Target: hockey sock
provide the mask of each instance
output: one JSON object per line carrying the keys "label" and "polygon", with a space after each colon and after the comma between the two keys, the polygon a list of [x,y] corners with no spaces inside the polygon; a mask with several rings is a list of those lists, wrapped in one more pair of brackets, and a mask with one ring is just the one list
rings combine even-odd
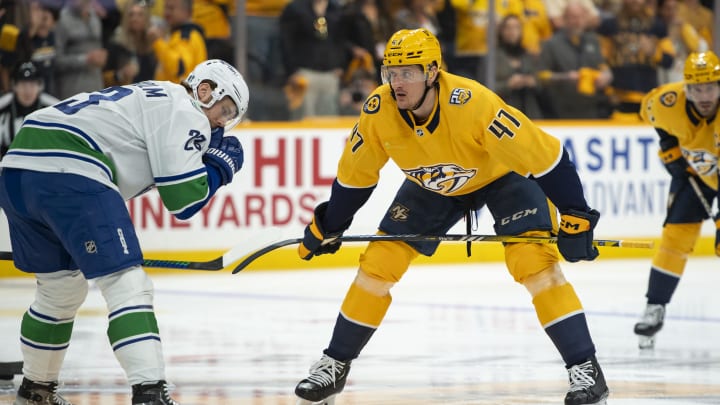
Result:
{"label": "hockey sock", "polygon": [[36,311],[31,307],[24,315],[21,325],[21,347],[24,359],[25,375],[30,380],[43,382],[56,381],[58,377],[71,337],[74,322],[74,318],[64,319],[54,318]]}
{"label": "hockey sock", "polygon": [[669,303],[680,281],[680,277],[672,273],[665,272],[653,267],[650,273],[648,285],[648,289],[646,295],[648,304],[659,304],[664,305]]}
{"label": "hockey sock", "polygon": [[126,373],[128,381],[132,386],[147,381],[156,381],[165,379],[163,354],[158,327],[152,305],[153,297],[153,288],[150,280],[140,266],[97,278],[96,283],[100,288],[107,303],[110,312],[108,316],[109,320],[107,335],[116,357]]}
{"label": "hockey sock", "polygon": [[357,358],[364,347],[372,336],[376,329],[349,321],[341,314],[339,314],[336,323],[331,341],[328,347],[324,352],[327,355],[343,362]]}
{"label": "hockey sock", "polygon": [[595,348],[590,335],[582,306],[572,286],[567,283],[544,290],[534,297],[533,302],[539,319],[543,327],[565,362],[569,366],[583,361],[595,353]]}

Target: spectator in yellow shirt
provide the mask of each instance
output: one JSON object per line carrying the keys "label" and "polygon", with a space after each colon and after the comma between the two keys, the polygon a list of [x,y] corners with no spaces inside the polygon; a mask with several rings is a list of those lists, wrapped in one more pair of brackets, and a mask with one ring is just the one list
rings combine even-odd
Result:
{"label": "spectator in yellow shirt", "polygon": [[166,26],[160,25],[155,25],[148,30],[148,36],[152,43],[152,47],[158,63],[155,74],[155,80],[167,80],[177,83],[181,82],[188,74],[192,68],[207,59],[207,52],[203,30],[197,25],[192,23],[191,17],[192,13],[193,0],[164,0],[164,19]]}
{"label": "spectator in yellow shirt", "polygon": [[235,6],[236,0],[195,0],[193,4],[192,13],[192,21],[200,26],[204,31],[208,56],[209,59],[221,59],[232,64],[234,61],[234,48],[232,40],[231,18],[235,13]]}

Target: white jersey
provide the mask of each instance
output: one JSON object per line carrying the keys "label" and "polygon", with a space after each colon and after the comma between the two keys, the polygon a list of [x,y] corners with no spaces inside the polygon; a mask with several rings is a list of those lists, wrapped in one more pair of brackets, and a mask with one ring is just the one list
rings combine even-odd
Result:
{"label": "white jersey", "polygon": [[211,129],[209,121],[202,109],[187,93],[184,87],[170,82],[148,81],[131,85],[111,87],[94,93],[82,93],[28,115],[9,151],[0,164],[3,168],[19,168],[44,172],[70,173],[88,177],[116,189],[127,200],[156,186],[169,212],[176,213],[207,198],[209,192],[206,169],[201,157],[208,147]]}

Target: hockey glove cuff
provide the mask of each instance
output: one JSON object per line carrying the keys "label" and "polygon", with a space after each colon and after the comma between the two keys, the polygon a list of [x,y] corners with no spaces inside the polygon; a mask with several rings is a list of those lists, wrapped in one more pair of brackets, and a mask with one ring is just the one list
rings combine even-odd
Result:
{"label": "hockey glove cuff", "polygon": [[235,173],[240,170],[244,161],[244,153],[241,145],[238,139],[233,136],[229,136],[222,139],[217,148],[209,148],[203,156],[203,161],[206,165],[210,165],[218,169],[221,175],[221,184],[225,185],[231,182]]}
{"label": "hockey glove cuff", "polygon": [[343,228],[335,232],[328,233],[324,230],[322,224],[328,205],[327,201],[320,204],[315,208],[312,222],[306,226],[304,233],[304,237],[298,248],[299,257],[305,260],[309,260],[313,257],[318,255],[335,253],[341,247],[341,241],[337,240],[350,225],[351,221],[344,224]]}
{"label": "hockey glove cuff", "polygon": [[558,238],[558,248],[563,257],[569,262],[576,262],[582,260],[594,260],[599,254],[598,250],[593,244],[593,231],[601,214],[592,208],[589,212],[583,212],[575,210],[570,210],[561,215],[561,220]]}
{"label": "hockey glove cuff", "polygon": [[686,178],[694,173],[694,171],[688,164],[686,159],[685,159],[679,146],[675,146],[665,150],[659,151],[659,155],[667,171],[674,177]]}
{"label": "hockey glove cuff", "polygon": [[211,130],[211,135],[210,139],[209,148],[219,148],[220,145],[224,137],[224,127],[218,127]]}

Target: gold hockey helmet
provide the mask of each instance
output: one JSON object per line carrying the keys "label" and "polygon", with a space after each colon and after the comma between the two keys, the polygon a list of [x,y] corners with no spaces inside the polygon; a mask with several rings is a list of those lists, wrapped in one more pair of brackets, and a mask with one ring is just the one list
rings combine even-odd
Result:
{"label": "gold hockey helmet", "polygon": [[708,83],[720,81],[720,62],[716,54],[711,51],[706,51],[701,53],[695,52],[691,53],[686,59],[684,67],[684,79],[686,84],[695,84]]}
{"label": "gold hockey helmet", "polygon": [[409,65],[421,65],[426,76],[429,72],[430,67],[434,64],[440,69],[442,65],[442,56],[440,44],[437,38],[427,29],[422,28],[413,30],[404,29],[396,32],[388,41],[384,52],[383,67]]}

